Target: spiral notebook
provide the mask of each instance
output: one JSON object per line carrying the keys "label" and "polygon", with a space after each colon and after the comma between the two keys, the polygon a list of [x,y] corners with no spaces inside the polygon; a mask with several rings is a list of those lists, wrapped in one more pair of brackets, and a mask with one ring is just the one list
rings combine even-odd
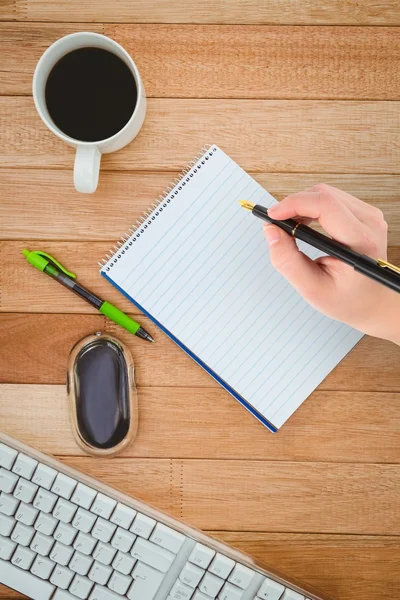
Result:
{"label": "spiral notebook", "polygon": [[[259,420],[273,432],[278,429],[362,337],[361,333],[322,315],[306,303],[283,277],[275,271],[271,264],[260,221],[239,206],[238,200],[243,199],[267,206],[277,201],[219,148],[213,144],[187,168],[174,186],[170,188],[103,261],[101,273]],[[318,255],[316,250],[305,245],[301,248],[312,258]]]}

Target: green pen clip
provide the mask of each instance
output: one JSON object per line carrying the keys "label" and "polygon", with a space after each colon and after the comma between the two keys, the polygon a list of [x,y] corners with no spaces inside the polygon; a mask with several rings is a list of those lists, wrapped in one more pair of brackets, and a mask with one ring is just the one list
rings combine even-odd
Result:
{"label": "green pen clip", "polygon": [[61,270],[64,274],[73,279],[76,279],[76,275],[74,273],[70,272],[63,267],[59,262],[46,252],[40,251],[30,251],[25,248],[22,252],[25,257],[30,264],[39,270],[43,272],[49,263]]}

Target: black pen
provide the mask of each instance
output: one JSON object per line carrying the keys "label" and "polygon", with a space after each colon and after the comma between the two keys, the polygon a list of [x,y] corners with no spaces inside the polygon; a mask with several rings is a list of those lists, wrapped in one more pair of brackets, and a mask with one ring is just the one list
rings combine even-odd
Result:
{"label": "black pen", "polygon": [[353,267],[358,272],[390,288],[395,291],[400,292],[400,268],[382,259],[376,260],[355,251],[302,223],[293,219],[281,220],[275,220],[268,216],[268,209],[260,205],[256,205],[246,201],[239,201],[240,205],[244,208],[251,211],[253,215],[261,219],[277,226],[293,237],[303,241],[327,254],[340,260]]}

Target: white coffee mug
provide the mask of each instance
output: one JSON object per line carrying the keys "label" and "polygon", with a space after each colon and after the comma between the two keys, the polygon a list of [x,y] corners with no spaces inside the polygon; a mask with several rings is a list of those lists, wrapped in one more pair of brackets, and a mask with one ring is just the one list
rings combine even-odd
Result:
{"label": "white coffee mug", "polygon": [[[74,168],[74,184],[77,191],[85,193],[93,193],[97,187],[100,167],[101,155],[118,150],[125,146],[137,136],[144,121],[146,110],[146,98],[143,83],[136,65],[128,53],[117,43],[111,39],[101,34],[88,32],[81,32],[71,34],[59,39],[46,50],[40,59],[35,70],[33,80],[33,96],[36,108],[41,118],[48,128],[62,140],[76,149]],[[45,95],[45,90],[47,79],[54,65],[65,55],[72,51],[84,47],[95,47],[107,50],[123,60],[132,73],[137,87],[137,99],[134,111],[130,119],[122,129],[109,138],[93,142],[87,142],[72,138],[61,131],[53,121],[46,106]]]}

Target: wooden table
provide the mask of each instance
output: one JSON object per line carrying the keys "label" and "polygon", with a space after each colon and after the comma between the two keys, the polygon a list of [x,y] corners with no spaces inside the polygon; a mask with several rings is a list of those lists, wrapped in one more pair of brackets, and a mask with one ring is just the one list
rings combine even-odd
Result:
{"label": "wooden table", "polygon": [[[47,278],[27,266],[20,252],[24,248],[48,250],[78,274],[84,284],[135,316],[135,309],[98,275],[97,261],[203,145],[215,141],[278,198],[324,180],[381,207],[389,223],[390,258],[400,264],[400,45],[398,0],[352,2],[344,0],[200,0],[85,0],[0,0],[0,121],[1,257],[0,261],[1,359],[0,415],[1,429],[128,493],[136,495],[237,546],[290,576],[307,582],[338,600],[392,600],[400,594],[400,402],[399,347],[366,337],[275,436],[269,433],[168,339],[142,316],[142,322],[158,340],[154,346],[134,339]],[[99,31],[117,40],[131,53],[142,75],[149,99],[146,122],[138,138],[122,151],[104,157],[98,191],[91,196],[78,195],[72,185],[73,152],[47,130],[35,112],[30,92],[34,66],[45,48],[59,37],[78,30]],[[129,344],[136,361],[140,408],[140,430],[135,444],[117,460],[100,460],[84,457],[73,441],[69,424],[64,380],[68,352],[79,338],[98,329],[116,334]],[[16,594],[1,588],[0,598],[17,598]]]}

